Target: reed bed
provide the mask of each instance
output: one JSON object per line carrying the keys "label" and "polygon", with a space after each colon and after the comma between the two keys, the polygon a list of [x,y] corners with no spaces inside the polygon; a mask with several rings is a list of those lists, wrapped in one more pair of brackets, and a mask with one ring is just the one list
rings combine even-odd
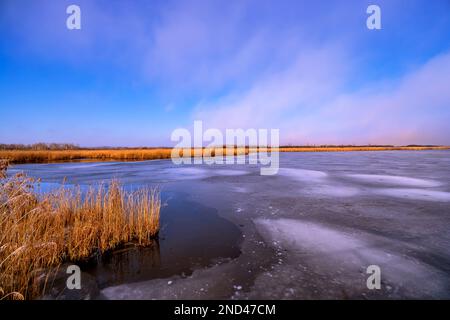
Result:
{"label": "reed bed", "polygon": [[122,160],[126,161],[137,160],[166,159],[170,158],[171,154],[171,149],[166,149],[161,148],[157,149],[99,149],[77,150],[0,150],[0,158],[8,159],[10,163],[38,163],[64,161],[89,160],[107,161],[110,160]]}
{"label": "reed bed", "polygon": [[[156,149],[108,149],[64,150],[0,150],[0,159],[6,159],[11,163],[40,163],[64,161],[90,160],[101,161],[111,161],[115,160],[122,161],[135,161],[161,159],[170,159],[174,153],[180,157],[188,155],[191,157],[213,155],[221,152],[225,154],[225,149],[219,148],[209,148],[197,149],[191,148],[183,149],[181,148],[172,150],[171,148],[158,148]],[[249,148],[237,148],[233,148],[233,155],[246,154]]]}
{"label": "reed bed", "polygon": [[149,245],[159,232],[160,201],[159,194],[155,189],[144,188],[131,192],[126,192],[117,180],[107,185],[100,184],[83,192],[78,188],[62,187],[55,191],[39,196],[33,188],[37,182],[23,174],[18,174],[13,177],[0,179],[0,299],[31,299],[41,296],[45,287],[42,282],[64,262],[75,262],[85,260],[126,243],[131,242],[141,245]]}
{"label": "reed bed", "polygon": [[306,146],[302,147],[292,147],[266,148],[262,147],[256,148],[250,148],[250,152],[265,151],[270,151],[270,150],[282,152],[337,152],[360,151],[398,151],[396,150],[404,151],[408,151],[439,150],[449,150],[450,146]]}
{"label": "reed bed", "polygon": [[9,164],[9,162],[8,160],[0,159],[0,179],[6,178],[6,174],[7,168]]}

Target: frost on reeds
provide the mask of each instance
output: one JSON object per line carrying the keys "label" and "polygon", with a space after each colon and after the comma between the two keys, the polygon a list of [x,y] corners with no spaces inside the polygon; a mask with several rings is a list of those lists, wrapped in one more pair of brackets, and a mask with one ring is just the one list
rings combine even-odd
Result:
{"label": "frost on reeds", "polygon": [[21,173],[9,178],[5,178],[6,165],[0,174],[4,177],[0,180],[0,299],[27,299],[39,297],[43,293],[42,278],[49,275],[63,262],[84,260],[128,242],[133,242],[140,245],[149,245],[159,232],[160,200],[158,190],[145,188],[130,192],[124,190],[118,181],[113,181],[107,185],[100,184],[82,192],[79,187],[61,187],[57,190],[43,195],[35,192],[36,181]]}

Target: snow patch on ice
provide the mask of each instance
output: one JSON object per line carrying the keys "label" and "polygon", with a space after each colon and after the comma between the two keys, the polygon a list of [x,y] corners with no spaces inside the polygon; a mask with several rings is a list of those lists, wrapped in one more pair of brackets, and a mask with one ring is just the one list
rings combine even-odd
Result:
{"label": "snow patch on ice", "polygon": [[247,188],[240,186],[234,186],[233,189],[235,192],[243,193],[247,193],[248,192],[248,188]]}
{"label": "snow patch on ice", "polygon": [[202,179],[207,177],[218,176],[238,176],[247,174],[248,172],[244,170],[219,169],[209,169],[194,167],[182,167],[178,168],[173,168],[166,170],[167,174],[171,177],[179,179]]}
{"label": "snow patch on ice", "polygon": [[418,289],[424,295],[442,294],[446,290],[442,283],[442,274],[431,266],[422,263],[412,258],[407,258],[385,250],[385,244],[377,246],[366,240],[371,236],[365,235],[356,236],[318,224],[294,219],[256,219],[255,223],[258,230],[266,241],[275,245],[280,250],[287,250],[290,258],[290,263],[309,263],[315,270],[328,274],[335,275],[338,268],[343,277],[353,278],[370,265],[377,265],[381,267],[383,279],[417,293]]}
{"label": "snow patch on ice", "polygon": [[218,170],[213,170],[210,172],[214,175],[232,176],[235,176],[244,175],[248,173],[247,171],[239,170],[234,170],[220,169]]}
{"label": "snow patch on ice", "polygon": [[369,174],[349,174],[348,177],[364,182],[376,184],[388,184],[401,186],[418,187],[436,187],[441,185],[441,183],[437,181],[400,176],[383,175]]}
{"label": "snow patch on ice", "polygon": [[312,193],[324,196],[337,197],[349,197],[354,196],[360,193],[360,190],[356,188],[339,185],[322,185],[320,186],[316,186],[311,188],[311,193]]}
{"label": "snow patch on ice", "polygon": [[165,170],[170,174],[176,176],[174,177],[183,178],[202,178],[206,176],[207,176],[207,170],[199,168],[189,167],[181,167],[179,168],[172,168]]}
{"label": "snow patch on ice", "polygon": [[66,169],[87,169],[95,167],[108,166],[115,165],[119,163],[120,162],[80,162],[76,164],[69,164],[65,165],[61,168]]}
{"label": "snow patch on ice", "polygon": [[280,168],[279,174],[294,180],[304,182],[302,192],[314,195],[333,197],[349,197],[354,196],[360,193],[359,188],[355,187],[348,186],[341,184],[336,184],[331,181],[327,179],[328,175],[326,172],[320,171],[303,169],[293,168]]}
{"label": "snow patch on ice", "polygon": [[314,249],[314,251],[328,254],[351,250],[364,245],[351,237],[339,232],[312,223],[291,219],[256,219],[256,224],[264,228],[269,234],[273,243],[281,244],[295,250],[310,249]]}
{"label": "snow patch on ice", "polygon": [[378,189],[374,190],[374,192],[381,195],[407,199],[418,200],[430,201],[445,202],[450,201],[450,193],[448,192],[432,190],[423,189],[397,188],[384,188],[382,189]]}
{"label": "snow patch on ice", "polygon": [[292,168],[280,168],[278,174],[284,176],[297,180],[304,181],[314,181],[321,180],[327,177],[327,173],[320,171],[302,169]]}

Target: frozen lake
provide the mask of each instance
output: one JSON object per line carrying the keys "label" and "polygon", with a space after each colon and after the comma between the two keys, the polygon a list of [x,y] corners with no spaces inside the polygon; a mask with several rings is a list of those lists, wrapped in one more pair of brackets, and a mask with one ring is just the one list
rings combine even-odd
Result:
{"label": "frozen lake", "polygon": [[[95,266],[85,266],[85,271],[96,277],[101,293],[97,298],[146,299],[163,298],[218,299],[272,298],[284,299],[450,298],[450,151],[385,151],[387,152],[280,153],[280,172],[275,176],[261,176],[258,165],[203,165],[177,166],[166,160],[135,162],[83,162],[15,165],[9,172],[23,171],[42,180],[41,189],[45,191],[58,185],[66,177],[68,184],[86,185],[118,177],[128,189],[144,185],[159,186],[164,204],[162,212],[162,228],[159,243],[152,248],[123,250],[106,257]],[[369,290],[366,285],[368,265],[378,265],[381,270],[381,290]]]}

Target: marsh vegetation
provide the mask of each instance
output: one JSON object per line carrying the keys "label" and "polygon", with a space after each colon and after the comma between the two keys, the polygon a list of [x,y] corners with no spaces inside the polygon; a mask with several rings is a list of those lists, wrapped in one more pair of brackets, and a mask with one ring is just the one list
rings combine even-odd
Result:
{"label": "marsh vegetation", "polygon": [[[14,176],[0,180],[0,299],[33,299],[43,294],[48,280],[61,263],[82,261],[130,242],[144,246],[149,245],[159,232],[160,200],[158,191],[150,188],[142,188],[132,192],[125,191],[118,181],[112,181],[109,185],[100,184],[93,186],[82,192],[80,188],[62,186],[55,191],[39,195],[34,189],[37,181],[21,173]],[[6,164],[2,166],[2,176],[5,177]]]}
{"label": "marsh vegetation", "polygon": [[[167,148],[119,148],[97,149],[69,148],[69,149],[53,147],[29,147],[18,148],[13,149],[4,147],[0,149],[0,159],[5,159],[12,163],[41,163],[65,161],[135,161],[165,159],[171,159],[173,155],[183,157],[187,155],[191,157],[201,156],[206,157],[227,154],[226,147],[218,147],[197,149],[193,148],[179,148],[175,149]],[[357,151],[395,151],[445,150],[450,149],[448,146],[327,146],[282,146],[278,148],[259,147],[231,147],[232,155],[243,155],[252,152],[267,151],[269,150],[283,152],[334,152]]]}

